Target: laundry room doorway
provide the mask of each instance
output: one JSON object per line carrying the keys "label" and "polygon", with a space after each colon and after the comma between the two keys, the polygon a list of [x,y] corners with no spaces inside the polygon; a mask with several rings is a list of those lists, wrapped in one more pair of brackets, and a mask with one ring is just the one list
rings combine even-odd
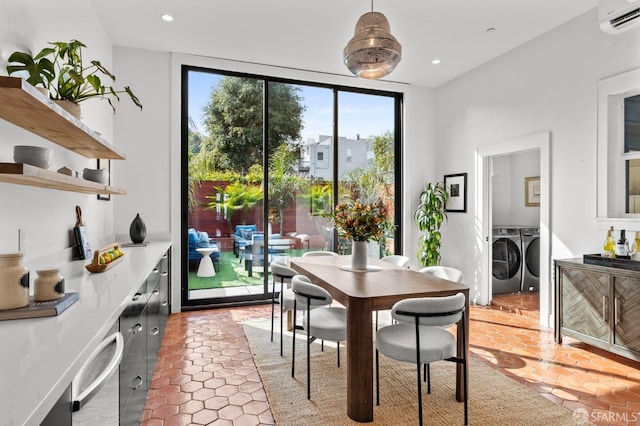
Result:
{"label": "laundry room doorway", "polygon": [[545,326],[552,324],[553,288],[550,259],[550,162],[549,158],[550,144],[550,132],[543,132],[520,137],[481,147],[477,149],[478,215],[478,231],[482,233],[481,244],[481,281],[478,298],[479,303],[487,305],[498,302],[525,311],[539,312],[539,323]]}

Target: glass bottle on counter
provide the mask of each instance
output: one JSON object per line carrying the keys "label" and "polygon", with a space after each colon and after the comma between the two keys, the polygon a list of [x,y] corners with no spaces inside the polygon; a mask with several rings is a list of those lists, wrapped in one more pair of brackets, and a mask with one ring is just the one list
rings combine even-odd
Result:
{"label": "glass bottle on counter", "polygon": [[613,230],[613,226],[611,226],[607,232],[607,235],[603,250],[602,257],[612,258],[616,258],[616,243],[614,237],[612,236]]}
{"label": "glass bottle on counter", "polygon": [[629,259],[629,250],[628,239],[627,241],[625,230],[620,230],[620,237],[617,242],[616,247],[616,257],[618,258]]}
{"label": "glass bottle on counter", "polygon": [[636,231],[634,240],[631,247],[631,260],[638,261],[640,261],[640,231]]}

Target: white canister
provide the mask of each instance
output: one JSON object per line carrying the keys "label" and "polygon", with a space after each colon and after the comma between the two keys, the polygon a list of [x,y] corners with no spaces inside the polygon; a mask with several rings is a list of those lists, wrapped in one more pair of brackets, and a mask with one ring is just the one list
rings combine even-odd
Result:
{"label": "white canister", "polygon": [[64,278],[60,276],[58,268],[46,268],[37,270],[38,277],[34,281],[34,301],[46,301],[59,299],[65,295],[65,287]]}
{"label": "white canister", "polygon": [[7,253],[5,254],[0,254],[0,310],[14,309],[23,307],[29,305],[29,273],[27,268],[22,265],[23,253]]}

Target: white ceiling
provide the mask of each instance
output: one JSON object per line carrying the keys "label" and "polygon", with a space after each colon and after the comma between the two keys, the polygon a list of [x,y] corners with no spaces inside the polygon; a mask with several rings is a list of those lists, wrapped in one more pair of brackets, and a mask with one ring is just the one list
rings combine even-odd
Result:
{"label": "white ceiling", "polygon": [[[352,36],[357,19],[371,8],[370,1],[360,0],[92,0],[96,9],[115,45],[192,54],[343,75],[350,75],[342,61],[342,50]],[[436,87],[482,64],[595,7],[598,0],[375,0],[373,9],[386,15],[391,25],[391,30],[403,47],[403,59],[387,80],[426,86]],[[159,19],[165,12],[175,17],[170,24]],[[438,66],[430,63],[437,57],[442,61]],[[496,29],[492,32],[485,31],[491,27]]]}

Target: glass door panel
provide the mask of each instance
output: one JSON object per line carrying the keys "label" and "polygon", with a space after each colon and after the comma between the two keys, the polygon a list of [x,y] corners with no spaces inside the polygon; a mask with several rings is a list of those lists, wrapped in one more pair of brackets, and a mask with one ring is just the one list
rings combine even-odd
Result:
{"label": "glass door panel", "polygon": [[[263,298],[266,293],[266,280],[261,267],[262,261],[254,243],[264,232],[264,206],[262,162],[263,152],[264,104],[263,100],[264,84],[260,79],[189,70],[187,76],[187,99],[188,133],[186,150],[188,191],[187,212],[187,258],[186,285],[183,291],[183,304],[225,302]],[[206,256],[211,258],[214,268],[202,267],[209,263]]]}
{"label": "glass door panel", "polygon": [[[395,97],[340,91],[338,95],[338,138],[337,149],[338,189],[341,199],[359,200],[368,204],[380,200],[385,204],[394,223],[395,199],[395,176],[396,172],[395,149],[397,145],[395,127]],[[394,233],[391,228],[379,246],[371,242],[369,249],[369,256],[377,257],[395,253],[394,240]],[[350,242],[343,239],[338,235],[338,252],[348,252]]]}
{"label": "glass door panel", "polygon": [[[327,239],[323,230],[329,226],[326,218],[322,217],[322,213],[331,211],[332,202],[333,158],[332,134],[333,130],[333,90],[319,87],[269,82],[269,141],[270,147],[268,163],[268,193],[269,207],[268,218],[272,231],[270,251],[274,257],[296,256],[310,250],[332,249],[332,241]],[[277,239],[284,239],[279,248]]]}

